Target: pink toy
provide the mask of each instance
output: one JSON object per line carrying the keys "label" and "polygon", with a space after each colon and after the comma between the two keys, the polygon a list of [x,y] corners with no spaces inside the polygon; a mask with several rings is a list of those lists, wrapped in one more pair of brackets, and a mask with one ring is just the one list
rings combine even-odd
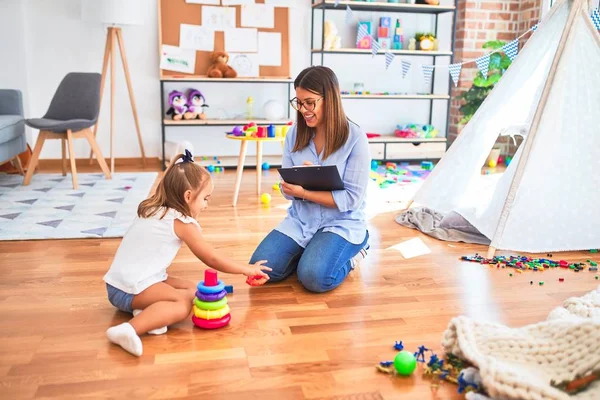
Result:
{"label": "pink toy", "polygon": [[223,318],[217,319],[207,320],[198,318],[194,315],[192,318],[194,325],[200,328],[205,329],[216,329],[224,327],[230,323],[231,318],[231,314],[226,314]]}
{"label": "pink toy", "polygon": [[217,272],[213,270],[206,270],[205,273],[205,277],[204,282],[205,286],[217,286],[218,282],[217,276]]}

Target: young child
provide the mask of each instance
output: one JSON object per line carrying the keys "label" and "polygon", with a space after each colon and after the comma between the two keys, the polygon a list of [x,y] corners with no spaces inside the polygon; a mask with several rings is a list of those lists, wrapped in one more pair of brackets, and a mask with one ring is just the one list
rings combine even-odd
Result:
{"label": "young child", "polygon": [[141,202],[138,208],[138,216],[122,240],[111,266],[104,278],[110,303],[121,311],[133,313],[134,317],[128,322],[109,328],[106,333],[109,340],[137,357],[143,354],[143,348],[139,334],[164,334],[168,326],[189,318],[196,290],[195,283],[166,275],[167,269],[180,249],[182,242],[186,243],[192,252],[208,266],[224,273],[243,274],[249,277],[262,276],[266,282],[269,278],[265,271],[272,271],[265,265],[266,261],[259,261],[252,265],[238,263],[216,252],[201,236],[201,229],[195,218],[205,209],[214,187],[210,174],[195,162],[187,149],[184,154],[176,155],[152,196]]}

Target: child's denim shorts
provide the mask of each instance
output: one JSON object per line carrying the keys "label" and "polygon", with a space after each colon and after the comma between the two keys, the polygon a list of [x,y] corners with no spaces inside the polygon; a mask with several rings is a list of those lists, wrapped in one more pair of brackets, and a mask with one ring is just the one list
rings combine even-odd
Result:
{"label": "child's denim shorts", "polygon": [[134,295],[123,291],[114,287],[107,283],[106,284],[109,302],[115,307],[120,310],[124,312],[133,313],[132,302]]}

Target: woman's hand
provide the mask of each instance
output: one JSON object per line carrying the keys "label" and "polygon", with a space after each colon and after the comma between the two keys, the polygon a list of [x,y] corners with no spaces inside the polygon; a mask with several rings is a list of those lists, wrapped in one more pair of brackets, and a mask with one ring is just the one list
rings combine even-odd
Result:
{"label": "woman's hand", "polygon": [[248,267],[243,270],[243,275],[250,277],[254,277],[258,276],[262,277],[265,281],[269,279],[269,277],[264,271],[272,271],[272,269],[264,265],[268,261],[264,260],[261,260],[252,265],[248,265]]}
{"label": "woman's hand", "polygon": [[304,188],[298,185],[296,185],[284,182],[281,182],[281,188],[284,194],[294,197],[299,198],[304,198],[305,192],[306,192]]}

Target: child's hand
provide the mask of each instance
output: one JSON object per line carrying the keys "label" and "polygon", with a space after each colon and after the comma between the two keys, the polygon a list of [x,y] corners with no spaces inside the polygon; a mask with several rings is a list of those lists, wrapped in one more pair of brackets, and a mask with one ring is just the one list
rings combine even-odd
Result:
{"label": "child's hand", "polygon": [[268,262],[265,260],[261,260],[252,265],[248,266],[243,273],[243,274],[248,277],[252,277],[259,276],[266,280],[265,281],[269,279],[269,276],[264,272],[262,271],[272,271],[272,269],[264,265],[264,264]]}

